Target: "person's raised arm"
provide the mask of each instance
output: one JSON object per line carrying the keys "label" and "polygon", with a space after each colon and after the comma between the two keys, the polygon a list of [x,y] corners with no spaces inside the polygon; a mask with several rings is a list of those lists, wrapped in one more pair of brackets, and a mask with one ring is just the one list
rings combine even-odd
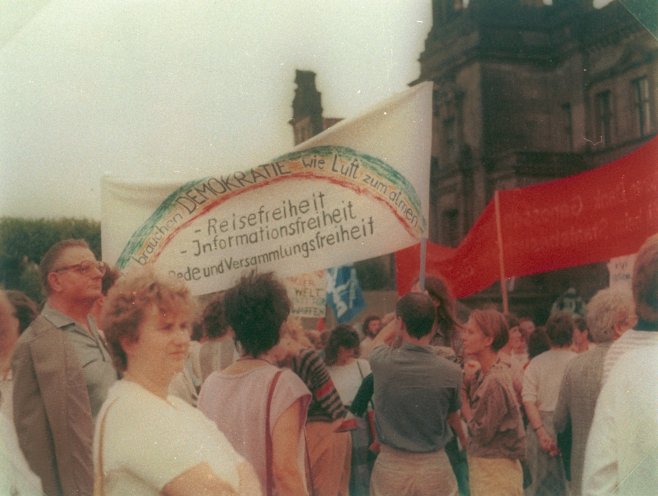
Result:
{"label": "person's raised arm", "polygon": [[384,345],[391,345],[396,337],[399,335],[399,323],[394,313],[389,313],[382,318],[383,327],[375,337],[373,341],[371,349],[375,349],[376,347]]}

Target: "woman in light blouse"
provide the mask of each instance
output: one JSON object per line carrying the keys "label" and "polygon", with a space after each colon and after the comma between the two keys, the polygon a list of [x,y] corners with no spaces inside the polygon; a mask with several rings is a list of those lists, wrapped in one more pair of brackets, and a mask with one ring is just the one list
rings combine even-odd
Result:
{"label": "woman in light blouse", "polygon": [[468,456],[471,494],[475,496],[482,495],[523,495],[523,476],[520,461],[525,455],[525,439],[521,413],[514,389],[510,367],[499,360],[498,353],[508,341],[508,328],[503,314],[493,310],[474,310],[463,330],[464,354],[479,363],[479,367],[471,379],[465,382],[466,401],[463,402],[462,411],[467,422],[469,431]]}
{"label": "woman in light blouse", "polygon": [[200,412],[182,400],[168,394],[168,387],[174,375],[182,370],[188,353],[194,305],[189,290],[181,280],[170,278],[148,266],[136,270],[120,279],[110,291],[103,310],[103,328],[116,366],[123,374],[123,378],[112,387],[98,417],[94,439],[94,464],[96,471],[96,486],[103,495],[235,495],[240,494],[261,495],[260,485],[252,467],[235,451],[222,432]]}

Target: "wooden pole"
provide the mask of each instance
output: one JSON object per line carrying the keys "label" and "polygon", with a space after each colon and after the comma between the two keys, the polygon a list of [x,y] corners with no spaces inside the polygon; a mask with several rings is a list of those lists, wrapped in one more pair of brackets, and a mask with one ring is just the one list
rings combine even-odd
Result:
{"label": "wooden pole", "polygon": [[494,198],[495,202],[495,210],[496,222],[497,238],[499,259],[500,281],[503,304],[503,312],[508,314],[509,310],[508,295],[507,290],[505,270],[504,259],[504,252],[502,232],[500,210],[499,190],[496,190]]}
{"label": "wooden pole", "polygon": [[421,291],[425,289],[426,267],[426,258],[427,242],[427,238],[422,237],[420,241],[420,257],[419,280],[419,287]]}

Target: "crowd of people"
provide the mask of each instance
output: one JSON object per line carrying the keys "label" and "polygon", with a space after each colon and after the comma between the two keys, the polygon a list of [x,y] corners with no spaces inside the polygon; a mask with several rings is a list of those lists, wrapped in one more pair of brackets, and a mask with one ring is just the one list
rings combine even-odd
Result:
{"label": "crowd of people", "polygon": [[0,290],[0,495],[314,495],[319,496],[398,495],[655,495],[658,479],[658,235],[649,238],[638,253],[630,292],[608,287],[576,307],[556,306],[544,325],[490,308],[473,309],[461,319],[449,287],[439,276],[424,277],[385,316],[369,315],[360,326],[342,324],[318,334],[290,316],[291,302],[284,286],[273,273],[250,272],[232,287],[201,306],[182,280],[169,277],[150,265],[121,274],[97,259],[84,240],[58,241],[42,258],[40,268],[46,300],[41,309],[21,292]]}

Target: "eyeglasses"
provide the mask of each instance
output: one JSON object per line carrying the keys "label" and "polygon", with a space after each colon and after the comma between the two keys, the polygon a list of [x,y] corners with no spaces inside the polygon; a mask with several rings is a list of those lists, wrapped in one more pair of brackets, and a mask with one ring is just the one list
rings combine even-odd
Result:
{"label": "eyeglasses", "polygon": [[107,267],[105,263],[101,261],[84,261],[78,264],[70,265],[66,266],[55,269],[51,272],[61,272],[71,270],[75,271],[82,275],[89,275],[94,268],[99,272],[100,272],[101,276],[105,274]]}

